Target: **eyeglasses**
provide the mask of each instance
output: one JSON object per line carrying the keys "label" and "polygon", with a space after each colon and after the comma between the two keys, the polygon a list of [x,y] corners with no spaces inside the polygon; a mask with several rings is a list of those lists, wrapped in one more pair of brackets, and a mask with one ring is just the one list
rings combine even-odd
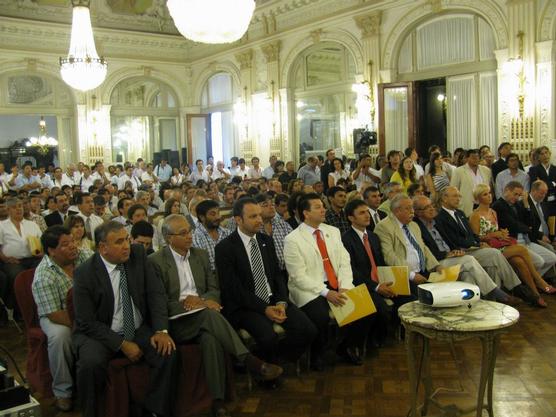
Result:
{"label": "eyeglasses", "polygon": [[168,236],[182,236],[191,234],[193,232],[190,230],[183,230],[176,233],[169,233]]}

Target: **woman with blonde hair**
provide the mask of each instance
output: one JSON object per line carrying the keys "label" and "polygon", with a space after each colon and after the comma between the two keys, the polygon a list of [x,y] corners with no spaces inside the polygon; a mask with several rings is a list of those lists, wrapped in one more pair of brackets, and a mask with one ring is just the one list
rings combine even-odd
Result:
{"label": "woman with blonde hair", "polygon": [[490,186],[485,184],[478,184],[475,188],[473,195],[475,200],[479,205],[473,212],[470,217],[470,225],[473,232],[480,238],[481,242],[485,242],[490,246],[499,249],[517,272],[521,280],[529,287],[533,294],[533,298],[529,301],[534,305],[540,307],[547,307],[547,304],[540,294],[538,288],[540,288],[546,293],[555,293],[556,289],[545,282],[536,269],[527,248],[517,243],[515,239],[509,236],[508,230],[504,229],[499,229],[496,212],[490,208],[492,201],[492,195]]}

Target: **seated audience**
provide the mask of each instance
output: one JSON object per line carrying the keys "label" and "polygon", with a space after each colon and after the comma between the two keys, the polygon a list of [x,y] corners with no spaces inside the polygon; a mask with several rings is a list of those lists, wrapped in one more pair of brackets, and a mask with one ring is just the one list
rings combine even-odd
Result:
{"label": "seated audience", "polygon": [[154,227],[148,221],[143,220],[135,223],[131,228],[130,234],[131,236],[131,244],[141,244],[144,248],[147,255],[154,253],[153,246]]}

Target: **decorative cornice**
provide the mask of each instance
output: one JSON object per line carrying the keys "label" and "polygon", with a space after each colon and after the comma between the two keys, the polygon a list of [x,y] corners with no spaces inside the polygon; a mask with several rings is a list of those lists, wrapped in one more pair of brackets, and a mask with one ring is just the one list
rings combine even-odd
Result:
{"label": "decorative cornice", "polygon": [[252,68],[253,58],[253,51],[250,49],[236,54],[235,57],[238,62],[239,62],[240,66],[240,70],[245,70],[250,69]]}
{"label": "decorative cornice", "polygon": [[264,55],[265,59],[267,63],[275,62],[279,60],[280,51],[281,47],[281,42],[282,41],[279,40],[272,42],[262,46],[261,49]]}
{"label": "decorative cornice", "polygon": [[310,35],[313,41],[313,43],[317,43],[320,42],[323,33],[323,29],[321,28],[315,30],[310,32]]}
{"label": "decorative cornice", "polygon": [[377,11],[372,13],[363,15],[355,16],[354,18],[357,26],[362,32],[362,38],[367,38],[379,35],[382,15],[382,11]]}

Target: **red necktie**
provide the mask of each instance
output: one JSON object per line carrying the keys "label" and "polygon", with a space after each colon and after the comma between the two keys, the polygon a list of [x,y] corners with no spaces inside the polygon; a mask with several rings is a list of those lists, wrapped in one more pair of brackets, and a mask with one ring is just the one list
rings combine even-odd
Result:
{"label": "red necktie", "polygon": [[369,242],[367,233],[364,233],[363,238],[363,243],[366,251],[371,263],[371,278],[373,281],[378,283],[378,277],[376,264],[372,252]]}
{"label": "red necktie", "polygon": [[338,289],[338,281],[335,272],[328,255],[326,244],[323,239],[319,230],[316,230],[314,233],[321,256],[323,260],[323,264],[326,275],[328,280],[329,286],[336,290]]}

